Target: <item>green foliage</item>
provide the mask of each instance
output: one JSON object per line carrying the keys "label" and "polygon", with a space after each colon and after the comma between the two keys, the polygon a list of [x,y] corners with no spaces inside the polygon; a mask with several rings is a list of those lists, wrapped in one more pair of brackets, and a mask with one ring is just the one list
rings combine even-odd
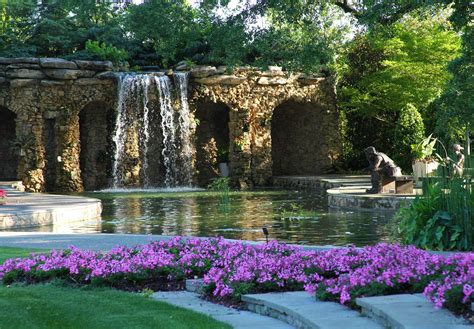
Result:
{"label": "green foliage", "polygon": [[208,185],[208,189],[212,191],[217,192],[219,193],[220,201],[220,205],[228,205],[230,201],[230,181],[228,177],[222,177],[220,178],[215,179]]}
{"label": "green foliage", "polygon": [[395,222],[398,223],[398,235],[402,242],[406,244],[413,244],[421,248],[435,250],[474,250],[473,238],[474,216],[474,194],[472,188],[472,184],[461,178],[454,178],[445,185],[442,180],[436,183],[426,185],[422,196],[417,196],[410,206],[400,209],[395,216]]}
{"label": "green foliage", "polygon": [[419,160],[425,160],[431,158],[435,150],[435,145],[437,141],[437,139],[432,137],[432,134],[425,138],[423,139],[419,142],[415,144],[411,144],[411,148],[414,159]]}
{"label": "green foliage", "polygon": [[411,162],[412,158],[411,153],[411,145],[418,144],[422,141],[424,134],[424,124],[421,116],[416,107],[411,104],[407,104],[401,111],[394,132],[394,148],[397,152],[393,156],[396,163],[403,169],[411,173]]}
{"label": "green foliage", "polygon": [[[372,48],[366,52],[374,55],[362,59],[362,68],[356,67],[350,69],[349,77],[343,80],[341,87],[344,107],[355,109],[359,112],[368,116],[381,116],[387,112],[397,112],[411,104],[424,114],[428,105],[441,94],[444,86],[451,76],[446,70],[447,64],[459,54],[460,46],[460,39],[451,27],[444,11],[434,14],[414,13],[389,26],[375,30],[368,34],[362,42],[356,43],[352,51],[356,51],[360,46]],[[372,69],[364,72],[363,67],[371,65],[371,57],[377,59]],[[358,80],[350,75],[358,75]]]}
{"label": "green foliage", "polygon": [[98,41],[87,40],[85,46],[85,51],[92,57],[96,57],[101,60],[107,60],[111,61],[115,64],[119,64],[125,62],[128,57],[128,55],[126,51],[122,49],[118,49],[112,45],[108,45],[104,42],[101,43]]}

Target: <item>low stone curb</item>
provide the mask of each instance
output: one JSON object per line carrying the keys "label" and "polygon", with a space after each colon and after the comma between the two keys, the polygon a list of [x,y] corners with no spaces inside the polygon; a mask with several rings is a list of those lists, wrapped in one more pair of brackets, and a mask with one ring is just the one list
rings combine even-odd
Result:
{"label": "low stone curb", "polygon": [[228,324],[237,329],[258,329],[256,328],[286,329],[295,328],[288,324],[269,317],[241,310],[231,308],[206,301],[200,298],[198,294],[186,291],[176,291],[172,292],[158,292],[153,294],[152,298],[158,301],[160,301],[210,316],[214,319]]}
{"label": "low stone curb", "polygon": [[366,317],[362,317],[359,313],[337,303],[319,301],[306,292],[285,292],[281,293],[251,294],[242,296],[242,300],[250,311],[260,314],[270,316],[286,322],[298,328],[307,329],[317,328],[318,329],[333,329],[337,328],[352,329],[383,329],[381,325]]}
{"label": "low stone curb", "polygon": [[445,309],[435,309],[433,305],[422,294],[400,294],[402,295],[383,296],[360,298],[356,298],[356,304],[362,308],[362,313],[372,318],[379,323],[389,328],[396,329],[464,329],[473,328],[474,326],[467,323],[464,319],[456,317]]}

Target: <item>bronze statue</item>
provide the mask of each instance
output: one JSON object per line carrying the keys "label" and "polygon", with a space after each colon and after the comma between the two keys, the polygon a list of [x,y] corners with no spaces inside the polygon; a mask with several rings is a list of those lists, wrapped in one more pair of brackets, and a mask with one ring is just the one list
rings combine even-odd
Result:
{"label": "bronze statue", "polygon": [[456,176],[462,176],[463,172],[464,164],[464,155],[460,151],[464,149],[458,144],[454,144],[453,147],[453,149],[456,155],[456,160],[453,164],[453,174]]}
{"label": "bronze statue", "polygon": [[389,158],[386,154],[381,152],[377,152],[374,147],[370,146],[365,149],[364,152],[368,161],[370,165],[367,169],[371,171],[371,180],[372,188],[366,190],[366,193],[376,194],[381,192],[381,185],[382,175],[385,175],[391,178],[403,175],[401,174],[401,168],[396,165],[393,160]]}

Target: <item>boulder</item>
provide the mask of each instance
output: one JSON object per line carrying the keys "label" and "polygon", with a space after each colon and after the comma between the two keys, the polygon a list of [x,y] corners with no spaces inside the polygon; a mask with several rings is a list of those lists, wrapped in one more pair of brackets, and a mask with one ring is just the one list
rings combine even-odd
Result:
{"label": "boulder", "polygon": [[77,79],[80,73],[80,70],[64,69],[43,69],[44,73],[49,77],[53,79],[62,80],[72,80]]}
{"label": "boulder", "polygon": [[203,78],[200,78],[193,80],[197,83],[211,85],[217,84],[228,85],[238,85],[246,81],[246,77],[239,77],[232,75],[214,75],[216,76],[212,76]]}
{"label": "boulder", "polygon": [[214,75],[218,72],[217,71],[216,67],[210,66],[200,66],[193,68],[190,72],[192,77],[197,78],[204,78],[209,76]]}
{"label": "boulder", "polygon": [[77,67],[76,63],[62,59],[58,58],[42,58],[41,57],[40,62],[41,67],[45,68],[66,69],[77,69]]}
{"label": "boulder", "polygon": [[9,78],[13,78],[32,79],[41,79],[46,77],[44,73],[43,72],[39,70],[27,69],[8,69],[6,72],[6,76]]}
{"label": "boulder", "polygon": [[113,69],[113,63],[110,61],[94,61],[78,60],[73,61],[76,63],[79,68],[84,70],[103,71],[109,71]]}

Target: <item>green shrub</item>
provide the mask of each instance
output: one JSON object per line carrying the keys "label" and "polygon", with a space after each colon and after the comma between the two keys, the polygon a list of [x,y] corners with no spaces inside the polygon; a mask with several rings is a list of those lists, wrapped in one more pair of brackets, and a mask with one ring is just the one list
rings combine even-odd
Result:
{"label": "green shrub", "polygon": [[394,219],[398,226],[395,234],[402,243],[415,245],[421,248],[433,250],[474,250],[473,239],[474,215],[474,198],[473,187],[469,176],[468,179],[458,178],[454,178],[445,183],[446,178],[435,183],[427,184],[426,185],[422,196],[417,196],[410,206],[402,208],[397,212]]}
{"label": "green shrub", "polygon": [[88,40],[85,44],[85,50],[76,54],[74,57],[77,58],[104,60],[110,61],[117,65],[125,63],[129,56],[127,52],[123,49],[119,49],[110,44],[109,45],[103,42]]}
{"label": "green shrub", "polygon": [[422,117],[416,107],[411,104],[407,104],[407,106],[401,110],[394,133],[394,149],[397,153],[393,155],[396,162],[402,169],[408,172],[411,172],[411,161],[413,157],[411,150],[411,145],[420,143],[423,139],[425,129]]}

